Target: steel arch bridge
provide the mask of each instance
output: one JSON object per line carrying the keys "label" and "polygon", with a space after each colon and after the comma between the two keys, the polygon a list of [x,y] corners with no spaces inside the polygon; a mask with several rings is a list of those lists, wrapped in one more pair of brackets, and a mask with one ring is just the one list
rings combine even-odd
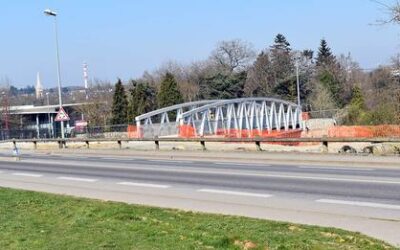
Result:
{"label": "steel arch bridge", "polygon": [[273,98],[256,97],[254,98],[244,98],[224,100],[207,100],[191,102],[170,106],[141,115],[135,118],[138,137],[146,138],[174,136],[189,137],[223,136],[242,137],[267,136],[275,132],[288,131],[300,131],[303,127],[301,117],[301,107],[291,102]]}

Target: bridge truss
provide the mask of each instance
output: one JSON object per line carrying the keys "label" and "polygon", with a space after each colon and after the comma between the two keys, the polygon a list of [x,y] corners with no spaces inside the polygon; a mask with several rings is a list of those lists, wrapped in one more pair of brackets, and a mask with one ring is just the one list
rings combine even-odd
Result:
{"label": "bridge truss", "polygon": [[293,103],[277,99],[257,97],[258,98],[244,98],[225,100],[209,100],[185,103],[172,106],[153,111],[139,116],[135,118],[139,137],[155,137],[172,136],[193,137],[216,136],[246,137],[261,136],[267,135],[275,131],[285,131],[298,130],[302,129],[301,112],[301,107]]}

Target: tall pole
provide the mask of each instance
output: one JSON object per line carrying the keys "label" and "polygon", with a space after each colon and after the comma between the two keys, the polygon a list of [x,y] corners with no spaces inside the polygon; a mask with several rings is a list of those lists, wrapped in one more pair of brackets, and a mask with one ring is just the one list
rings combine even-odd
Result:
{"label": "tall pole", "polygon": [[[57,13],[48,9],[44,11],[45,14],[49,16],[53,16],[54,18],[55,39],[56,49],[57,69],[58,91],[59,99],[59,108],[61,111],[62,107],[62,94],[61,79],[60,60],[59,50],[58,39],[57,17]],[[61,136],[64,140],[65,137],[64,130],[64,123],[65,122],[61,121]]]}
{"label": "tall pole", "polygon": [[48,128],[49,138],[52,137],[52,132],[51,132],[52,130],[51,125],[52,125],[51,123],[49,103],[49,92],[46,92],[47,101],[48,117]]}
{"label": "tall pole", "polygon": [[299,72],[299,63],[297,58],[296,65],[296,75],[297,91],[297,103],[300,108],[301,103],[300,96],[300,87]]}

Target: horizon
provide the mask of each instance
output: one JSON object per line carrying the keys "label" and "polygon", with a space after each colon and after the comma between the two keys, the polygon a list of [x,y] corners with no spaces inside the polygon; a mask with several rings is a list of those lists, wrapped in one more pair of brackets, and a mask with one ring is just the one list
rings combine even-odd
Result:
{"label": "horizon", "polygon": [[317,51],[321,38],[325,38],[335,55],[351,53],[353,59],[359,63],[361,68],[368,69],[387,64],[399,51],[397,26],[391,25],[370,25],[379,19],[386,17],[382,7],[373,1],[356,0],[349,3],[343,0],[337,1],[332,0],[321,2],[314,0],[303,1],[299,3],[293,0],[273,3],[266,3],[258,0],[231,2],[227,0],[216,2],[210,0],[192,3],[176,0],[167,3],[155,0],[144,3],[140,2],[119,1],[114,3],[87,1],[83,3],[76,1],[63,2],[42,0],[33,2],[23,3],[8,2],[3,4],[0,17],[0,24],[4,37],[11,38],[0,41],[0,46],[5,48],[0,61],[0,79],[9,78],[10,84],[19,88],[34,85],[36,81],[36,73],[40,72],[44,88],[52,88],[56,86],[56,67],[53,22],[50,18],[43,15],[43,9],[50,8],[58,13],[58,20],[62,83],[63,87],[83,85],[83,62],[88,63],[89,79],[95,78],[113,83],[119,78],[124,81],[141,77],[145,71],[151,72],[170,60],[183,64],[207,59],[217,42],[224,40],[240,39],[253,44],[257,53],[271,45],[276,34],[281,33],[285,35],[294,50],[310,49]]}

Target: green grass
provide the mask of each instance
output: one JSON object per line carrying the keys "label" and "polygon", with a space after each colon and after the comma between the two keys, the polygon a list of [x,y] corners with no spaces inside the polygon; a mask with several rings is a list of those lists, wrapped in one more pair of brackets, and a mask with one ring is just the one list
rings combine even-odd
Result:
{"label": "green grass", "polygon": [[254,243],[257,249],[384,249],[395,249],[389,245],[377,240],[359,234],[336,229],[307,226],[239,217],[215,215],[124,204],[124,203],[107,202],[41,193],[0,188],[0,249],[244,249],[244,245]]}

